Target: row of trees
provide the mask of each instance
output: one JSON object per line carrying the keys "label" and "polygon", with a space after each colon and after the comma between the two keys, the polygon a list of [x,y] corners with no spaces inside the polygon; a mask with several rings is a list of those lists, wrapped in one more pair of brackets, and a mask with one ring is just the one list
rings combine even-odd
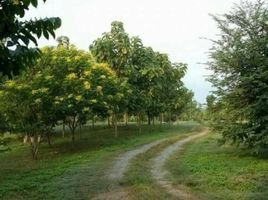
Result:
{"label": "row of trees", "polygon": [[222,133],[224,141],[231,140],[235,143],[244,145],[253,149],[253,153],[260,153],[267,152],[268,146],[268,51],[268,4],[264,1],[258,1],[254,3],[245,2],[235,7],[231,13],[218,17],[214,17],[221,31],[220,38],[214,42],[214,46],[211,51],[211,61],[209,64],[210,68],[214,73],[209,79],[216,89],[213,95],[208,96],[207,102],[209,117],[212,122],[212,126],[217,130]]}
{"label": "row of trees", "polygon": [[187,68],[185,64],[181,63],[171,63],[167,55],[155,51],[150,47],[144,46],[141,39],[137,37],[130,38],[123,28],[123,23],[115,21],[112,25],[111,31],[103,34],[103,36],[94,41],[92,45],[90,45],[90,51],[98,63],[99,62],[108,63],[115,72],[120,80],[127,82],[131,93],[128,98],[127,105],[123,106],[123,111],[129,114],[133,114],[139,117],[142,113],[146,113],[148,117],[148,121],[149,125],[153,117],[165,112],[167,112],[171,118],[172,112],[179,115],[185,107],[186,102],[191,101],[193,94],[185,88],[181,80],[185,74]]}
{"label": "row of trees", "polygon": [[10,79],[3,80],[0,92],[0,108],[3,127],[11,131],[23,133],[29,137],[33,156],[36,160],[39,144],[44,136],[50,145],[50,137],[54,127],[59,124],[68,125],[72,134],[72,146],[74,147],[76,129],[95,117],[112,119],[115,131],[115,137],[117,137],[117,122],[120,116],[136,116],[139,129],[141,128],[141,115],[147,114],[149,124],[152,118],[159,115],[162,121],[165,113],[171,121],[172,115],[179,116],[192,100],[193,94],[185,88],[181,80],[186,71],[186,65],[179,63],[171,63],[167,55],[155,51],[151,48],[143,45],[141,40],[137,37],[130,38],[125,31],[121,22],[113,22],[111,31],[94,41],[90,48],[90,52],[79,50],[69,43],[69,39],[65,37],[58,37],[59,46],[55,47],[46,47],[41,50],[42,55],[34,65],[24,71],[18,76],[14,76]]}

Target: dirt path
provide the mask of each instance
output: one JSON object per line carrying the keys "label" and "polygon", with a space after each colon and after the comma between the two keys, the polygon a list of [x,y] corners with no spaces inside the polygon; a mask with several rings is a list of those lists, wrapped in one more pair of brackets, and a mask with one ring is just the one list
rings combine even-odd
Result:
{"label": "dirt path", "polygon": [[122,179],[124,174],[127,170],[130,160],[139,155],[140,154],[144,153],[150,149],[151,148],[157,145],[166,140],[167,139],[163,139],[147,144],[146,144],[137,148],[133,150],[131,150],[119,155],[116,159],[114,164],[111,170],[107,172],[109,173],[107,175],[110,179],[115,180],[120,180]]}
{"label": "dirt path", "polygon": [[[161,139],[138,147],[135,149],[131,150],[119,155],[115,160],[111,169],[109,170],[108,171],[106,176],[111,180],[116,182],[122,180],[123,177],[125,172],[127,171],[130,161],[134,158],[140,154],[144,153],[150,149],[151,148],[168,139]],[[118,185],[113,185],[113,187],[109,188],[108,187],[108,192],[102,193],[96,196],[93,200],[128,200],[129,198],[128,194],[127,189],[122,187],[117,183],[114,183]]]}
{"label": "dirt path", "polygon": [[[111,169],[107,171],[107,178],[114,182],[112,188],[108,188],[107,192],[98,194],[93,200],[128,200],[129,198],[128,193],[126,188],[121,187],[118,181],[122,180],[124,174],[128,169],[130,161],[140,154],[145,153],[152,148],[171,138],[166,138],[149,143],[141,146],[134,149],[121,154],[116,158],[113,164]],[[163,169],[164,164],[166,160],[174,151],[178,150],[186,143],[194,139],[204,135],[208,132],[206,131],[196,135],[190,136],[175,143],[170,145],[158,154],[155,158],[151,159],[152,164],[152,168],[151,170],[153,177],[159,185],[166,189],[170,193],[177,197],[184,199],[191,200],[197,199],[187,193],[185,188],[182,187],[178,188],[174,188],[171,183],[165,180],[165,177],[168,172]]]}
{"label": "dirt path", "polygon": [[167,180],[166,181],[166,176],[169,172],[163,168],[166,160],[176,151],[182,149],[183,145],[193,140],[203,136],[209,131],[207,130],[204,131],[196,135],[190,136],[175,143],[171,145],[166,148],[150,161],[152,161],[152,166],[151,171],[152,175],[156,182],[158,184],[166,190],[167,192],[180,199],[194,200],[199,199],[194,196],[190,194],[184,186],[176,187],[173,186],[172,183]]}

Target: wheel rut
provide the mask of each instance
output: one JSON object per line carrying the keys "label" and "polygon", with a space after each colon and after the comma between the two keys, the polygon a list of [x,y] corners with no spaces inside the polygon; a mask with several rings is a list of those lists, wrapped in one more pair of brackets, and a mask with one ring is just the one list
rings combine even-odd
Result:
{"label": "wheel rut", "polygon": [[[123,178],[128,169],[131,160],[135,158],[141,154],[145,153],[156,146],[161,144],[163,142],[170,140],[170,138],[166,138],[164,139],[158,140],[138,147],[134,149],[121,154],[117,157],[116,157],[112,166],[107,172],[106,175],[107,179],[112,182],[111,188],[107,188],[107,192],[101,193],[94,198],[94,200],[126,200],[130,199],[128,192],[128,188],[120,187],[120,182]],[[178,187],[174,187],[170,181],[166,180],[166,176],[169,172],[164,169],[164,164],[168,157],[172,155],[176,151],[182,148],[183,145],[197,138],[204,136],[208,132],[206,131],[201,132],[201,133],[187,137],[169,145],[149,161],[152,163],[151,169],[151,173],[153,178],[158,185],[163,188],[172,195],[181,199],[196,200],[197,198],[192,195],[182,186]]]}
{"label": "wheel rut", "polygon": [[109,180],[113,182],[113,184],[111,188],[107,188],[107,192],[98,195],[92,200],[125,200],[129,199],[128,193],[126,188],[120,186],[119,181],[123,179],[125,172],[127,172],[130,161],[139,155],[146,152],[150,149],[154,147],[167,140],[169,139],[167,138],[163,139],[152,142],[138,147],[132,150],[126,151],[128,152],[123,153],[116,157],[111,169],[107,171],[106,176]]}
{"label": "wheel rut", "polygon": [[195,135],[187,137],[187,138],[180,140],[173,144],[168,146],[168,147],[163,150],[155,157],[151,159],[152,164],[151,171],[152,176],[156,183],[163,188],[169,193],[174,196],[180,199],[191,200],[196,200],[199,199],[187,191],[187,189],[183,186],[179,186],[177,187],[173,186],[172,182],[168,181],[166,177],[169,173],[168,171],[164,169],[164,165],[166,160],[175,152],[183,148],[184,145],[189,142],[205,135],[208,133],[208,129],[204,131]]}
{"label": "wheel rut", "polygon": [[143,153],[144,153],[153,147],[168,139],[162,139],[154,142],[149,143],[132,150],[126,152],[117,157],[111,170],[108,172],[107,177],[112,180],[121,180],[123,177],[125,172],[127,171],[130,161],[131,160],[137,156]]}

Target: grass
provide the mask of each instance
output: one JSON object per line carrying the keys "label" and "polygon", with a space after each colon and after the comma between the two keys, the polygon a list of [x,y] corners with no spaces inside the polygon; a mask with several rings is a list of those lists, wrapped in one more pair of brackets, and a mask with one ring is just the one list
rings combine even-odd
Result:
{"label": "grass", "polygon": [[171,173],[170,179],[177,184],[183,184],[189,187],[200,199],[209,200],[268,200],[268,160],[260,159],[246,155],[245,151],[240,151],[239,149],[226,145],[219,148],[217,141],[220,136],[216,134],[210,134],[208,137],[198,140],[187,145],[183,151],[175,154],[167,161],[166,166]]}
{"label": "grass", "polygon": [[109,188],[111,183],[105,179],[104,173],[111,165],[115,157],[121,153],[136,146],[167,137],[171,137],[181,133],[188,132],[198,125],[194,123],[185,123],[175,126],[150,126],[152,127],[144,126],[141,134],[138,134],[138,129],[134,124],[127,127],[123,126],[119,126],[119,138],[113,138],[113,130],[104,126],[99,125],[93,129],[88,126],[83,129],[81,140],[76,140],[76,148],[72,151],[69,137],[63,138],[59,136],[53,138],[53,148],[49,148],[47,144],[42,144],[39,155],[39,161],[34,161],[31,159],[29,147],[18,142],[11,145],[12,149],[10,152],[0,153],[0,199],[66,199],[89,199],[97,193],[104,191]]}

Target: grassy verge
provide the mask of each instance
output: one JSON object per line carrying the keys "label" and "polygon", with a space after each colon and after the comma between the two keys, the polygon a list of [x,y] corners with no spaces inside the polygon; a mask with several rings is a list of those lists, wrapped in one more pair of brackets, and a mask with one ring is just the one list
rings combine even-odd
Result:
{"label": "grassy verge", "polygon": [[190,131],[199,125],[193,123],[184,123],[179,125],[170,127],[166,126],[154,126],[150,127],[144,126],[141,134],[138,134],[137,126],[133,125],[126,127],[123,126],[119,128],[119,138],[113,138],[113,130],[103,126],[99,126],[94,128],[84,127],[81,140],[77,140],[75,150],[71,149],[70,138],[62,138],[58,137],[53,139],[53,148],[49,148],[47,144],[42,144],[38,161],[33,161],[30,156],[29,147],[18,143],[12,146],[12,151],[0,154],[0,199],[80,199],[87,199],[99,192],[103,191],[111,184],[105,179],[104,174],[105,170],[110,167],[115,156],[138,145],[144,144],[152,141]]}
{"label": "grassy verge", "polygon": [[198,140],[187,145],[184,150],[173,155],[167,162],[166,166],[170,171],[172,176],[170,178],[175,184],[183,184],[187,186],[202,199],[207,200],[268,200],[268,160],[264,160],[246,155],[237,149],[227,145],[219,147],[217,143],[217,140],[220,136],[216,134],[210,134],[208,137]]}

